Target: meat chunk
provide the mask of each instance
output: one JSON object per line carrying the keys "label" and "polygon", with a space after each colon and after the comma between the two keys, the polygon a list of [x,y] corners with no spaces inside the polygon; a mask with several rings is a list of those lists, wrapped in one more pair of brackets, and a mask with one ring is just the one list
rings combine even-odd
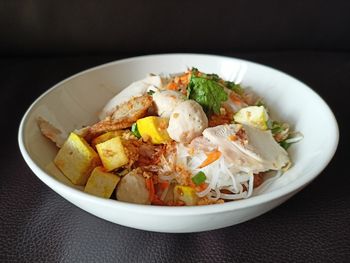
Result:
{"label": "meat chunk", "polygon": [[154,93],[153,95],[153,99],[156,106],[158,115],[162,117],[169,118],[175,107],[185,100],[185,96],[181,93],[176,91],[170,90],[166,90],[164,91],[159,91]]}
{"label": "meat chunk", "polygon": [[108,116],[103,120],[95,124],[90,127],[89,132],[90,136],[96,135],[105,132],[111,131],[128,128],[129,127],[140,118],[144,117],[147,113],[148,108],[152,105],[152,97],[148,95],[142,96],[130,99],[129,101],[118,106],[114,112],[112,112],[110,116]]}
{"label": "meat chunk", "polygon": [[145,95],[147,91],[152,90],[159,90],[162,86],[162,80],[160,76],[155,75],[151,75],[141,80],[134,82],[124,89],[119,93],[112,98],[105,106],[102,110],[99,116],[100,120],[102,120],[111,115],[116,109],[120,105],[130,100],[134,97],[137,97]]}
{"label": "meat chunk", "polygon": [[141,169],[134,169],[129,173],[122,178],[117,188],[116,194],[117,200],[125,202],[141,204],[150,204],[151,202],[149,196],[149,192],[146,186],[146,182],[145,178],[141,174]]}
{"label": "meat chunk", "polygon": [[170,117],[168,129],[169,136],[174,140],[178,142],[184,143],[188,143],[196,137],[201,135],[203,130],[208,127],[208,121],[207,117],[202,108],[198,103],[192,100],[188,100],[179,104],[174,110]]}

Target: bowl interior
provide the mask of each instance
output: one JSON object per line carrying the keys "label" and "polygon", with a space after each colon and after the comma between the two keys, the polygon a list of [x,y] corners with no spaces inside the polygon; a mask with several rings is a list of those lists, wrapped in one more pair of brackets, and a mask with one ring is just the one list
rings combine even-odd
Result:
{"label": "bowl interior", "polygon": [[80,189],[69,182],[51,162],[57,152],[56,147],[41,135],[36,123],[36,118],[41,116],[66,133],[97,121],[98,113],[109,99],[132,82],[143,78],[150,73],[175,73],[183,71],[193,66],[204,72],[216,73],[225,79],[240,82],[245,87],[250,87],[265,100],[271,111],[271,117],[291,123],[293,129],[301,132],[305,136],[302,141],[290,147],[289,152],[293,162],[293,167],[262,192],[256,195],[262,195],[283,189],[288,185],[295,184],[295,188],[312,180],[328,163],[336,150],[338,139],[338,128],[334,117],[329,108],[320,97],[303,83],[283,73],[268,67],[246,61],[231,58],[203,55],[179,54],[140,57],[114,62],[83,72],[63,81],[48,91],[35,101],[24,117],[19,137],[23,142],[24,148],[28,155],[35,164],[49,175],[68,185]]}

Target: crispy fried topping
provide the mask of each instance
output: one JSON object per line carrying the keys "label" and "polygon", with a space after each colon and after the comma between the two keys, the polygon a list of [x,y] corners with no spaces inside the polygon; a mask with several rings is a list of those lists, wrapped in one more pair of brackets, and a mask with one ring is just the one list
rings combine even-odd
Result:
{"label": "crispy fried topping", "polygon": [[233,112],[228,110],[229,109],[222,108],[222,114],[213,114],[209,117],[208,124],[209,127],[214,127],[220,125],[227,124],[231,124],[233,119]]}
{"label": "crispy fried topping", "polygon": [[213,200],[209,199],[208,197],[204,197],[204,198],[199,199],[197,205],[206,205],[219,204],[223,204],[224,202],[224,200],[223,199]]}
{"label": "crispy fried topping", "polygon": [[128,140],[123,140],[123,145],[127,155],[129,159],[129,167],[148,167],[149,172],[153,166],[155,169],[154,165],[156,165],[160,162],[161,158],[165,151],[166,146],[162,145],[154,145],[149,142],[145,142],[141,139],[132,139]]}

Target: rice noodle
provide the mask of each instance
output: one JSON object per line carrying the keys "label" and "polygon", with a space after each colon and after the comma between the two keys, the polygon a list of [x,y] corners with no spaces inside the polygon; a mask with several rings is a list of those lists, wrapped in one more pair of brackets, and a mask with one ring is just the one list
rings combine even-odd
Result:
{"label": "rice noodle", "polygon": [[211,181],[206,189],[202,191],[197,193],[197,194],[199,197],[203,197],[207,195],[210,191],[212,189],[216,188],[217,182],[219,177],[219,173],[214,173],[213,177],[212,177]]}
{"label": "rice noodle", "polygon": [[[221,162],[223,163],[219,163],[221,164],[221,168],[225,171],[226,171],[229,176],[231,177],[232,183],[232,187],[233,187],[235,191],[233,192],[237,192],[239,191],[238,187],[239,188],[236,180],[234,176],[225,164],[226,163]],[[222,159],[224,160],[223,156]]]}
{"label": "rice noodle", "polygon": [[303,135],[301,133],[297,133],[297,136],[290,138],[285,140],[286,143],[294,143],[298,142],[303,139]]}
{"label": "rice noodle", "polygon": [[[178,143],[177,148],[176,165],[182,165],[187,168],[190,173],[194,175],[200,171],[204,172],[207,178],[206,179],[207,187],[202,191],[196,193],[199,198],[206,197],[212,201],[216,201],[220,199],[233,200],[248,198],[255,192],[254,185],[254,177],[253,172],[234,169],[234,165],[227,163],[223,155],[218,159],[206,166],[199,169],[200,164],[207,158],[205,152],[202,151],[190,152],[186,146]],[[175,178],[175,173],[171,172],[164,175],[159,175],[160,180],[169,181]],[[279,171],[276,176],[265,181],[258,189],[263,189],[269,186],[269,182],[271,182],[281,175],[281,171]],[[290,138],[296,141],[302,139],[302,136]],[[223,193],[222,190],[226,190],[230,193]],[[168,165],[165,169],[170,167]]]}
{"label": "rice noodle", "polygon": [[220,198],[228,200],[233,200],[242,199],[247,197],[247,192],[241,192],[243,193],[235,194],[227,194],[221,193]]}
{"label": "rice noodle", "polygon": [[208,195],[208,198],[213,201],[217,201],[220,197],[221,196],[221,192],[220,192],[219,188],[215,188],[214,190],[215,192],[215,197],[212,196],[212,195],[214,192],[211,191]]}
{"label": "rice noodle", "polygon": [[236,177],[238,182],[240,183],[249,181],[250,177],[250,174],[238,174]]}
{"label": "rice noodle", "polygon": [[253,192],[254,180],[254,176],[255,175],[251,174],[249,179],[248,190],[247,196],[246,198],[250,197],[251,196]]}

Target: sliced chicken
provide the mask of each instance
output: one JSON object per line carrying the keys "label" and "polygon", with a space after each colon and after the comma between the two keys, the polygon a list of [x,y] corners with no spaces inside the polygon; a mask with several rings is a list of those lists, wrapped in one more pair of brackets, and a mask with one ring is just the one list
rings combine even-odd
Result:
{"label": "sliced chicken", "polygon": [[201,151],[206,152],[211,152],[217,149],[217,145],[215,145],[209,141],[209,140],[202,136],[197,136],[199,137],[194,138],[189,145],[190,148]]}
{"label": "sliced chicken", "polygon": [[196,137],[201,135],[204,129],[208,127],[208,121],[207,117],[202,108],[196,101],[188,100],[181,103],[177,106],[175,108],[170,116],[169,125],[167,130],[170,137],[174,140],[178,142],[185,143],[190,143],[192,139]]}
{"label": "sliced chicken", "polygon": [[264,131],[250,126],[235,124],[223,125],[205,129],[203,132],[203,136],[218,147],[227,161],[238,171],[243,171],[249,173],[256,173],[269,170],[278,170],[285,166],[289,161],[288,154],[274,139],[270,131]]}
{"label": "sliced chicken", "polygon": [[152,97],[156,107],[158,115],[162,117],[169,118],[171,114],[175,108],[177,106],[186,99],[184,95],[181,93],[177,91],[169,90],[165,90],[163,91],[159,91],[154,93]]}
{"label": "sliced chicken", "polygon": [[[275,140],[270,130],[263,131],[261,129],[246,125],[242,125],[249,139],[249,147],[247,147],[247,153],[252,152],[257,153],[264,162],[265,166],[269,169],[274,170],[278,170],[285,166],[286,164],[290,162],[288,155],[285,149],[280,146]],[[240,146],[238,143],[238,147]]]}
{"label": "sliced chicken", "polygon": [[155,75],[154,77],[153,75],[147,77],[144,79],[134,82],[124,89],[110,100],[105,106],[101,112],[99,116],[100,120],[102,120],[113,113],[119,105],[128,101],[134,97],[144,96],[147,92],[147,91],[151,90],[155,91],[162,88],[162,77]]}

